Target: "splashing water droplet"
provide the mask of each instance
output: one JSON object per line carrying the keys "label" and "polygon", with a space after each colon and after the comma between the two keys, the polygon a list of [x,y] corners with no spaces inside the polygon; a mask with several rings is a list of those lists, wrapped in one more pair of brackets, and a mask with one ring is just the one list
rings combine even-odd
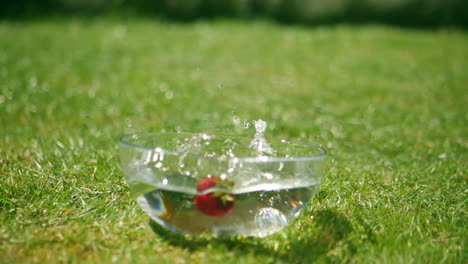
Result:
{"label": "splashing water droplet", "polygon": [[257,133],[263,133],[265,130],[267,125],[266,122],[260,119],[261,120],[255,121],[254,122],[255,128]]}
{"label": "splashing water droplet", "polygon": [[128,120],[127,125],[128,128],[132,128],[133,126],[133,125],[130,120],[129,122]]}
{"label": "splashing water droplet", "polygon": [[284,163],[282,162],[279,163],[278,171],[282,171],[284,167]]}
{"label": "splashing water droplet", "polygon": [[210,140],[211,138],[212,137],[207,134],[203,133],[202,135],[202,139],[205,140]]}
{"label": "splashing water droplet", "polygon": [[263,134],[266,128],[267,124],[266,122],[260,119],[261,120],[255,121],[254,120],[254,124],[256,131],[254,138],[251,142],[249,146],[251,148],[257,151],[257,153],[260,157],[263,154],[267,154],[274,155],[277,153],[276,152],[265,139]]}
{"label": "splashing water droplet", "polygon": [[240,118],[237,116],[233,116],[233,122],[235,126],[238,126],[240,123]]}
{"label": "splashing water droplet", "polygon": [[174,97],[174,93],[170,90],[167,90],[165,94],[165,98],[168,100],[170,100]]}

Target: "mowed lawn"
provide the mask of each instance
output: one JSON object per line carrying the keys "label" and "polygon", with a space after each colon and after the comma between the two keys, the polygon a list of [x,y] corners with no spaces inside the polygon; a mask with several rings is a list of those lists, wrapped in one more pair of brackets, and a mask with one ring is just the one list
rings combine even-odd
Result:
{"label": "mowed lawn", "polygon": [[[124,20],[111,19],[79,20],[50,19],[44,21],[0,22],[0,263],[86,262],[109,263],[309,263],[314,262],[389,263],[463,263],[467,261],[468,77],[468,33],[456,29],[421,30],[377,25],[328,25],[312,27],[278,25],[262,21],[209,21],[181,24],[142,19]],[[118,138],[124,134],[139,131],[196,131],[241,133],[243,120],[263,119],[268,122],[266,137],[303,140],[326,147],[330,153],[321,190],[299,219],[283,231],[263,239],[248,238],[180,237],[153,226],[129,193],[118,160]]]}

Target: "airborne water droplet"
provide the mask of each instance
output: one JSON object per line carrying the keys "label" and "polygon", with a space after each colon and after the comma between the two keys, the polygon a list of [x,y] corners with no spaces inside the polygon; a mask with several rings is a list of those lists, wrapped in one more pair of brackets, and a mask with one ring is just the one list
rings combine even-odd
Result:
{"label": "airborne water droplet", "polygon": [[133,126],[132,120],[128,118],[126,120],[125,118],[125,123],[127,127],[127,128],[131,129]]}
{"label": "airborne water droplet", "polygon": [[251,142],[249,146],[251,148],[257,151],[257,153],[260,157],[264,153],[272,155],[276,154],[276,152],[265,139],[263,133],[265,130],[267,125],[266,122],[260,119],[261,120],[255,121],[254,120],[254,124],[256,131],[254,138]]}
{"label": "airborne water droplet", "polygon": [[257,133],[259,133],[259,134],[264,132],[266,128],[267,125],[266,122],[260,119],[258,121],[254,121],[255,128]]}
{"label": "airborne water droplet", "polygon": [[171,90],[167,90],[165,94],[165,97],[167,100],[171,100],[173,98],[174,94]]}
{"label": "airborne water droplet", "polygon": [[235,126],[238,126],[240,123],[240,118],[237,116],[233,116],[233,122]]}

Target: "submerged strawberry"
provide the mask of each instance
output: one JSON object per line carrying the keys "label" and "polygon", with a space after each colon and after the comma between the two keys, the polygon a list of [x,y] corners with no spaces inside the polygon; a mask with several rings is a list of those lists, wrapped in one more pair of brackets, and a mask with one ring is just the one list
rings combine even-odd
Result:
{"label": "submerged strawberry", "polygon": [[[229,193],[218,191],[203,194],[195,195],[195,206],[198,210],[206,215],[214,217],[221,217],[226,215],[230,213],[233,209],[235,204],[234,199],[235,195]],[[232,188],[233,184],[231,181],[223,180],[216,177],[208,177],[198,182],[197,189],[198,192],[202,192],[217,186],[226,189]]]}

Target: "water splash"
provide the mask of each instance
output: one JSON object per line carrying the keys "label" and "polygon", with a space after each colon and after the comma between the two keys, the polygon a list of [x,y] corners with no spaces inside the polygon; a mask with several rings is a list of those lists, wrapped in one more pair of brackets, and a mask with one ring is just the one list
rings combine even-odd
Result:
{"label": "water splash", "polygon": [[234,115],[232,119],[233,123],[236,128],[239,127],[240,123],[240,118],[236,115]]}
{"label": "water splash", "polygon": [[188,137],[183,140],[176,140],[175,143],[176,147],[176,151],[181,152],[183,152],[200,153],[204,146],[205,145],[209,145],[212,137],[209,135],[204,133],[200,133],[192,136],[193,137]]}
{"label": "water splash", "polygon": [[261,156],[261,155],[265,154],[274,155],[277,153],[276,152],[270,145],[266,140],[264,136],[264,131],[266,130],[267,124],[266,122],[260,119],[258,121],[254,121],[254,125],[256,132],[253,139],[250,143],[249,147],[257,151],[257,154]]}
{"label": "water splash", "polygon": [[127,128],[132,129],[133,125],[132,121],[129,119],[127,119],[126,122]]}

